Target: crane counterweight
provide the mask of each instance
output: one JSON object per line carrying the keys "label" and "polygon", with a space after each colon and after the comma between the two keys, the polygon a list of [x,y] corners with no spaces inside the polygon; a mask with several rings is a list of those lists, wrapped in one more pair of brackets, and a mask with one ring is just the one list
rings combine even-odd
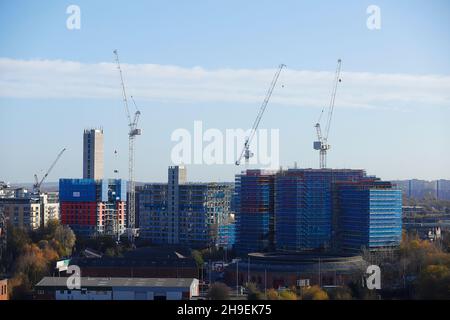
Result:
{"label": "crane counterweight", "polygon": [[319,150],[320,155],[319,166],[321,169],[326,168],[327,164],[326,163],[327,151],[332,147],[328,142],[328,137],[329,133],[334,109],[337,87],[337,86],[341,81],[340,74],[341,70],[341,66],[342,60],[338,58],[334,81],[331,96],[330,103],[328,107],[328,111],[325,129],[325,133],[323,136],[320,124],[321,119],[326,108],[323,108],[321,112],[318,120],[315,126],[317,136],[317,140],[313,142],[313,146],[314,150]]}
{"label": "crane counterweight", "polygon": [[137,128],[138,123],[141,112],[138,109],[133,97],[132,95],[131,98],[136,109],[133,119],[131,118],[125,86],[121,67],[117,50],[114,50],[113,53],[114,53],[116,62],[120,77],[124,107],[125,107],[128,120],[129,132],[128,131],[129,147],[129,182],[128,180],[129,185],[128,202],[127,200],[128,210],[127,209],[128,217],[128,224],[127,231],[128,237],[132,244],[134,244],[134,240],[137,235],[138,237],[138,230],[135,225],[135,190],[134,167],[134,156],[135,152],[134,145],[136,136],[141,135],[141,129]]}

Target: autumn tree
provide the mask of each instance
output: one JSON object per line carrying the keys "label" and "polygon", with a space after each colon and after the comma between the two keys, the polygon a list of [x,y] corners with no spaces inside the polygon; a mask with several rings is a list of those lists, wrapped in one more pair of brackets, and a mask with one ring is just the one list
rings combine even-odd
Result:
{"label": "autumn tree", "polygon": [[318,286],[312,286],[302,290],[301,300],[328,300],[329,298],[327,292],[326,292]]}
{"label": "autumn tree", "polygon": [[284,290],[280,292],[279,295],[280,300],[297,300],[297,294],[294,292],[290,290]]}
{"label": "autumn tree", "polygon": [[450,270],[447,266],[443,265],[429,265],[422,271],[419,277],[416,288],[417,292],[417,297],[421,299],[431,299],[435,300],[439,299],[443,299],[447,300],[450,299]]}
{"label": "autumn tree", "polygon": [[272,288],[267,291],[267,299],[270,300],[279,300],[280,298],[278,292],[274,289]]}

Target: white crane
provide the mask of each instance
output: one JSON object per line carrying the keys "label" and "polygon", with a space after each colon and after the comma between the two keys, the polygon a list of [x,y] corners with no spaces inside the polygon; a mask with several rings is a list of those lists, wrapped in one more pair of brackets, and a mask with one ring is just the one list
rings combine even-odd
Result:
{"label": "white crane", "polygon": [[128,120],[129,132],[128,131],[129,143],[129,165],[128,169],[129,173],[129,197],[127,202],[128,206],[128,226],[127,231],[129,239],[133,244],[135,238],[138,234],[138,230],[135,226],[135,191],[134,168],[134,144],[136,136],[141,135],[141,129],[138,129],[137,126],[140,115],[140,111],[138,110],[133,98],[131,97],[135,106],[136,110],[132,119],[128,105],[128,101],[125,87],[121,68],[117,49],[112,52],[114,53],[117,66],[120,76],[123,99],[123,102],[125,107]]}
{"label": "white crane", "polygon": [[322,135],[322,132],[320,124],[321,119],[325,109],[325,106],[322,110],[318,120],[315,126],[317,134],[317,141],[314,141],[313,146],[314,150],[319,150],[320,154],[319,166],[321,169],[326,168],[326,162],[327,152],[331,147],[328,143],[328,138],[332,117],[334,109],[337,87],[341,80],[340,76],[341,68],[341,59],[338,59],[337,64],[333,86],[331,96],[327,117],[325,129],[325,135]]}
{"label": "white crane", "polygon": [[41,180],[39,180],[37,174],[34,175],[35,181],[34,185],[33,186],[33,192],[34,194],[39,196],[40,192],[40,188],[42,184],[45,180],[56,164],[57,162],[65,151],[66,149],[67,148],[63,148],[59,153],[56,158],[47,171],[44,175]]}
{"label": "white crane", "polygon": [[249,158],[253,156],[253,154],[250,150],[250,145],[258,127],[267,106],[279,77],[282,70],[287,65],[280,64],[273,78],[268,90],[265,98],[261,106],[258,114],[255,120],[249,135],[246,137],[245,141],[244,146],[235,164],[239,166],[243,157],[244,157],[247,165],[249,161]]}

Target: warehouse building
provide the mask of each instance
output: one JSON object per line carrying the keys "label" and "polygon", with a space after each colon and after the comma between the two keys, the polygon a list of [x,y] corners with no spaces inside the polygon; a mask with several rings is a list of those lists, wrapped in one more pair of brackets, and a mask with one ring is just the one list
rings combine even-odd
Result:
{"label": "warehouse building", "polygon": [[80,282],[80,288],[69,289],[67,284],[69,278],[65,277],[44,277],[35,287],[35,299],[40,300],[188,300],[195,296],[199,296],[199,281],[194,278],[103,278],[81,277]]}

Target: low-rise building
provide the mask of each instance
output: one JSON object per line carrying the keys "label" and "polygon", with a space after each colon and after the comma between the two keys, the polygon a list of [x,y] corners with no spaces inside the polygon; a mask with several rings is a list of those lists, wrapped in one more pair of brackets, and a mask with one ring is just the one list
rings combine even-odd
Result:
{"label": "low-rise building", "polygon": [[35,287],[35,299],[40,300],[188,300],[195,296],[199,296],[199,283],[198,279],[192,278],[103,278],[81,277],[80,282],[80,287],[69,289],[67,283],[69,278],[65,277],[44,277]]}
{"label": "low-rise building", "polygon": [[3,300],[8,300],[8,280],[6,279],[0,279],[0,301]]}

